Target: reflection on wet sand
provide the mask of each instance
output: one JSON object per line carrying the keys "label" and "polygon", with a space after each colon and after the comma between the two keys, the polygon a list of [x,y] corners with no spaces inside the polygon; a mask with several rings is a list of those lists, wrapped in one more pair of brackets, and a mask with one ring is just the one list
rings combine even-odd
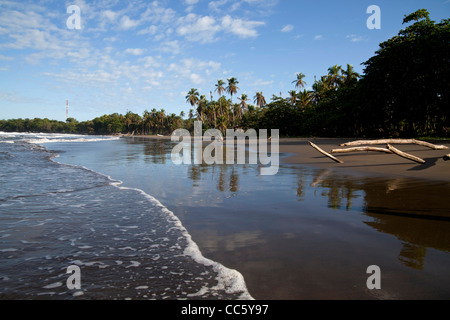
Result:
{"label": "reflection on wet sand", "polygon": [[[326,296],[322,291],[333,286],[320,278],[327,275],[330,281],[339,278],[334,286],[339,288],[355,280],[355,273],[361,264],[372,259],[372,255],[389,264],[388,268],[400,282],[403,276],[390,256],[408,270],[426,272],[427,259],[430,255],[436,260],[436,251],[442,253],[432,266],[441,269],[447,264],[450,250],[450,204],[447,199],[450,192],[450,183],[401,177],[390,177],[352,172],[348,173],[296,165],[282,165],[278,175],[271,177],[259,177],[258,165],[213,165],[199,164],[167,169],[173,144],[166,140],[135,139],[129,139],[128,143],[142,144],[147,163],[162,165],[152,181],[159,181],[160,176],[173,180],[183,181],[184,189],[172,194],[179,206],[171,206],[173,198],[167,198],[155,188],[147,191],[166,202],[180,218],[206,255],[242,272],[257,298],[301,298],[313,296],[314,289],[318,297],[359,297],[366,293],[355,293],[352,285],[347,293],[329,290]],[[427,285],[432,288],[439,282],[435,279],[430,279]],[[328,266],[334,264],[346,266],[333,270]],[[160,183],[157,188],[164,189],[164,183]],[[365,284],[364,273],[360,282]],[[401,289],[408,293],[407,286]],[[303,270],[305,277],[297,270]],[[399,288],[397,295],[402,296]],[[388,242],[389,247],[382,246]]]}
{"label": "reflection on wet sand", "polygon": [[[450,193],[450,184],[443,182],[433,182],[408,178],[398,178],[388,179],[384,178],[364,177],[357,179],[353,177],[338,176],[330,170],[321,170],[316,173],[311,187],[319,187],[328,190],[321,193],[322,197],[327,195],[329,207],[334,209],[357,210],[362,208],[353,208],[352,199],[359,196],[354,194],[359,191],[363,191],[364,205],[363,212],[374,220],[370,221],[364,221],[364,223],[381,232],[394,235],[403,243],[403,247],[399,254],[399,260],[409,267],[421,270],[423,266],[427,248],[432,248],[444,251],[450,252],[450,206],[447,197]],[[304,183],[298,182],[303,187]],[[300,175],[299,181],[303,180]],[[303,192],[299,190],[299,195]],[[345,206],[341,203],[345,201]]]}
{"label": "reflection on wet sand", "polygon": [[[398,178],[373,177],[339,174],[331,169],[313,170],[296,169],[298,177],[296,195],[299,202],[305,201],[307,187],[315,189],[314,196],[327,198],[328,208],[350,211],[360,211],[373,219],[362,222],[380,232],[396,236],[404,245],[399,255],[399,260],[409,267],[420,269],[423,265],[427,249],[430,248],[450,252],[450,205],[446,196],[450,194],[450,183],[429,181],[402,177]],[[203,164],[189,166],[187,178],[192,180],[193,187],[199,187],[198,182],[205,177],[213,177],[218,192],[239,193],[241,175],[246,175],[249,165],[209,165]],[[169,140],[151,140],[143,138],[133,138],[126,141],[132,144],[142,144],[147,161],[156,164],[164,164],[170,160],[170,155],[173,145]],[[359,203],[355,206],[352,200],[363,197],[363,207]],[[309,179],[313,181],[308,184]]]}

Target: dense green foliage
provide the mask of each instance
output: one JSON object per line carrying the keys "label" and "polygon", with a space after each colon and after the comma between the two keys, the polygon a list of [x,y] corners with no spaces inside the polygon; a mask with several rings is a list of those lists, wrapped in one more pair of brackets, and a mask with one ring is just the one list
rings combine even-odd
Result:
{"label": "dense green foliage", "polygon": [[[352,65],[330,67],[327,74],[315,81],[311,90],[306,90],[305,75],[299,72],[296,79],[292,82],[296,90],[290,90],[288,99],[275,95],[268,104],[262,92],[256,92],[252,102],[246,94],[239,95],[239,81],[235,78],[217,81],[214,91],[220,97],[215,102],[212,91],[209,100],[194,88],[186,94],[186,101],[191,107],[186,119],[184,111],[179,115],[171,114],[167,115],[164,110],[145,111],[142,116],[134,113],[105,115],[90,121],[78,122],[74,119],[62,122],[45,119],[20,119],[0,121],[0,131],[27,131],[102,134],[132,133],[139,134],[169,134],[179,127],[193,130],[194,121],[199,120],[203,122],[203,129],[217,128],[223,132],[228,128],[279,129],[282,136],[347,136],[393,137],[450,136],[450,110],[449,106],[450,84],[450,20],[446,19],[439,23],[430,20],[428,10],[421,9],[405,17],[403,24],[414,22],[396,36],[381,44],[375,55],[363,64],[365,68],[362,76],[354,72]],[[239,101],[233,103],[233,96]],[[230,99],[223,95],[228,94]]]}
{"label": "dense green foliage", "polygon": [[375,56],[365,62],[365,75],[361,82],[361,91],[365,98],[364,103],[359,111],[361,123],[369,133],[378,132],[383,135],[448,135],[450,110],[450,20],[446,19],[437,24],[429,18],[428,12],[423,9],[405,17],[403,23],[416,22],[398,33],[398,35],[381,44]]}

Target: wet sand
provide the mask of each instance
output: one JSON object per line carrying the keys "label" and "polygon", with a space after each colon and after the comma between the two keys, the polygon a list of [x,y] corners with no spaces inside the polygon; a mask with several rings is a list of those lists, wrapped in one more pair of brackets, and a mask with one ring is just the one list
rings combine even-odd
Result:
{"label": "wet sand", "polygon": [[[450,150],[435,150],[417,145],[393,145],[398,149],[424,159],[426,163],[422,165],[395,155],[376,152],[356,152],[334,155],[345,163],[339,164],[323,155],[309,145],[309,140],[328,152],[340,148],[340,144],[356,139],[312,138],[281,138],[280,143],[280,166],[293,167],[291,175],[298,175],[299,192],[306,193],[306,200],[299,199],[296,204],[287,192],[281,192],[284,182],[292,178],[284,168],[275,178],[266,181],[271,187],[254,198],[245,197],[245,202],[227,201],[219,208],[188,208],[186,215],[176,209],[193,236],[207,256],[241,272],[244,276],[250,291],[256,299],[283,300],[314,299],[434,299],[447,296],[445,281],[438,281],[442,271],[436,276],[429,273],[427,266],[444,271],[448,266],[448,255],[440,253],[434,258],[433,251],[448,252],[448,208],[445,198],[449,191],[450,173],[450,163],[442,159]],[[371,291],[365,288],[366,273],[360,271],[375,261],[382,266],[384,274],[390,279],[383,282],[383,290]],[[450,141],[427,141],[440,145],[450,146]],[[328,198],[328,209],[320,206],[320,202]],[[315,169],[303,171],[305,166]]]}
{"label": "wet sand", "polygon": [[[288,138],[286,139],[280,139],[280,152],[290,154],[286,157],[281,159],[282,163],[307,165],[322,168],[332,168],[336,170],[344,172],[349,171],[356,171],[384,175],[388,177],[399,176],[444,181],[450,181],[450,161],[443,161],[444,155],[449,154],[450,150],[435,150],[419,145],[395,145],[396,148],[404,152],[409,153],[425,160],[426,164],[420,164],[393,154],[387,154],[379,152],[355,152],[343,154],[336,153],[332,155],[345,162],[342,164],[337,163],[320,153],[309,145],[308,141],[312,142],[327,152],[329,152],[333,149],[350,148],[348,147],[340,147],[340,144],[357,140],[355,139],[302,139]],[[450,141],[435,141],[429,140],[427,142],[450,147]],[[377,147],[385,148],[385,145],[377,145]]]}
{"label": "wet sand", "polygon": [[[443,157],[450,153],[450,144],[450,140],[427,140],[427,142],[439,145],[443,145],[449,147],[447,150],[434,150],[427,147],[413,144],[400,144],[394,145],[397,149],[418,157],[426,161],[426,164],[420,164],[397,155],[371,151],[344,153],[335,153],[331,154],[345,163],[341,164],[337,163],[320,153],[309,145],[309,140],[325,151],[330,152],[334,149],[343,149],[351,147],[341,147],[340,144],[360,140],[353,138],[346,139],[338,138],[281,138],[279,141],[279,152],[286,155],[280,159],[280,164],[295,164],[304,165],[327,169],[332,168],[343,172],[356,171],[364,173],[369,173],[390,176],[396,176],[443,181],[450,181],[450,161],[444,161]],[[171,136],[134,136],[132,137],[145,138],[157,140],[170,141]],[[373,147],[385,148],[385,145],[376,145]]]}
{"label": "wet sand", "polygon": [[[376,152],[359,152],[335,155],[345,163],[339,164],[324,156],[309,145],[310,140],[327,152],[352,139],[280,139],[280,172],[274,176],[258,176],[258,166],[222,165],[199,165],[173,166],[170,161],[171,137],[134,137],[118,143],[122,149],[111,154],[99,152],[101,167],[96,168],[96,156],[85,166],[116,178],[141,189],[158,199],[180,219],[205,256],[241,273],[252,297],[263,300],[346,299],[448,299],[450,295],[450,279],[447,274],[450,263],[450,209],[447,197],[450,191],[450,163],[441,159],[449,150],[434,150],[416,145],[394,145],[399,149],[425,159],[427,163],[423,165],[393,155]],[[374,263],[382,268],[382,290],[369,291],[366,286],[366,268]],[[440,141],[435,143],[450,146],[449,141]]]}

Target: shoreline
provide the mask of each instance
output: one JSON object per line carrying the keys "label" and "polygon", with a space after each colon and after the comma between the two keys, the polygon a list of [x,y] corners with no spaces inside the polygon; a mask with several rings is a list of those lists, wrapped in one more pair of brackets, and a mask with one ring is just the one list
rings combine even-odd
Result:
{"label": "shoreline", "polygon": [[[450,153],[450,150],[434,150],[423,146],[411,144],[396,145],[397,148],[404,152],[412,154],[425,160],[426,164],[419,164],[410,160],[402,158],[396,155],[370,151],[362,151],[340,154],[332,154],[344,162],[342,163],[336,163],[320,153],[309,145],[309,141],[313,142],[323,149],[328,152],[333,149],[346,147],[338,147],[343,143],[360,140],[356,138],[280,138],[279,143],[279,153],[286,155],[280,158],[280,165],[304,165],[324,169],[331,169],[346,172],[356,172],[375,175],[380,175],[394,177],[405,177],[421,179],[434,180],[450,182],[450,163],[443,160],[443,156]],[[134,136],[127,136],[123,135],[122,138],[138,138],[158,140],[170,140],[171,136],[146,136],[142,135]],[[450,147],[450,140],[439,140],[427,139],[426,141],[433,143],[433,142]]]}

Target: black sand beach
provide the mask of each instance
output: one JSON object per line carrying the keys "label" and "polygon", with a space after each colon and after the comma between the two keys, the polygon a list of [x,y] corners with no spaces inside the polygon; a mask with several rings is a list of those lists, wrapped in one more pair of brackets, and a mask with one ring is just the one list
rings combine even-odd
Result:
{"label": "black sand beach", "polygon": [[[132,266],[134,271],[143,275],[138,269],[140,265],[155,273],[151,277],[139,276],[126,290],[125,294],[138,299],[154,298],[173,299],[195,293],[195,299],[207,298],[205,289],[190,293],[164,289],[181,287],[184,283],[197,284],[198,279],[187,274],[180,276],[179,267],[172,269],[174,262],[166,258],[162,267],[138,253],[156,249],[142,240],[142,236],[154,229],[152,220],[143,213],[145,201],[139,198],[144,193],[172,212],[198,247],[203,256],[241,274],[251,297],[259,300],[374,299],[448,299],[450,295],[448,272],[450,265],[450,206],[448,199],[450,188],[448,162],[441,160],[447,150],[433,150],[415,145],[400,145],[396,147],[428,160],[424,166],[391,154],[364,152],[336,155],[345,163],[335,163],[308,145],[309,139],[280,139],[280,168],[275,176],[261,176],[260,165],[208,165],[204,164],[176,165],[170,160],[174,144],[169,137],[125,137],[107,141],[73,143],[69,142],[43,143],[44,147],[58,155],[56,162],[84,167],[96,176],[120,181],[124,191],[117,190],[117,195],[92,192],[88,189],[82,201],[64,210],[67,198],[50,194],[51,199],[61,202],[56,210],[47,200],[41,203],[44,227],[54,217],[46,215],[48,210],[61,212],[62,216],[77,211],[99,221],[109,221],[113,227],[104,229],[114,233],[117,227],[122,234],[106,237],[102,246],[109,249],[111,260],[103,260],[105,253],[94,250],[98,244],[88,236],[80,238],[63,234],[57,238],[77,255],[93,249],[93,261],[81,264],[84,273],[94,268],[99,277],[91,278],[93,286],[102,277],[117,281],[110,270]],[[15,225],[5,231],[2,253],[8,259],[32,248],[36,238],[28,239],[16,248],[9,242]],[[53,297],[70,294],[63,285],[65,273],[55,275],[57,281],[49,282],[44,273],[38,292],[52,291]],[[381,289],[371,290],[367,287],[368,267],[374,265],[381,269]],[[327,152],[348,141],[343,139],[311,139]],[[64,179],[54,178],[62,185],[46,184],[46,179],[32,179],[37,183],[67,193],[65,182],[70,176],[64,175]],[[101,289],[102,297],[117,296],[120,289],[111,284],[106,291]],[[126,195],[135,188],[143,191],[137,200]],[[39,175],[25,160],[20,167]],[[89,298],[93,292],[85,284],[86,291],[80,298]],[[131,249],[116,255],[110,248],[125,248]],[[119,244],[124,234],[129,234],[126,246]],[[54,253],[43,251],[44,263]],[[132,260],[127,264],[122,253],[129,253]],[[99,228],[83,226],[89,234]],[[38,242],[43,244],[47,238],[44,232]],[[8,203],[4,202],[3,209],[8,212]],[[97,201],[109,201],[107,207]],[[61,254],[67,268],[67,257]],[[130,229],[120,227],[130,223]],[[156,293],[157,286],[165,288]],[[36,206],[29,197],[30,206]],[[17,223],[28,224],[26,219]],[[117,204],[107,199],[113,197]],[[6,162],[9,153],[4,153]],[[134,238],[134,230],[139,231]]]}
{"label": "black sand beach", "polygon": [[[320,168],[331,168],[344,171],[349,170],[384,175],[393,177],[397,176],[424,179],[450,181],[450,163],[443,160],[444,155],[450,153],[450,150],[435,150],[422,146],[412,144],[395,146],[403,152],[409,153],[425,160],[426,164],[419,164],[407,159],[402,158],[396,155],[377,152],[356,152],[344,154],[332,154],[345,162],[342,164],[335,163],[309,146],[308,141],[311,141],[329,153],[333,149],[342,149],[350,147],[340,147],[340,144],[358,140],[356,139],[293,139],[280,139],[280,152],[290,154],[290,156],[281,160],[285,163],[294,164],[301,164],[313,166]],[[438,140],[436,141],[427,141],[439,145],[444,145],[450,148],[450,142],[446,140]],[[377,147],[385,148],[384,144]]]}
{"label": "black sand beach", "polygon": [[[428,164],[421,165],[394,155],[375,152],[365,152],[337,155],[344,163],[335,163],[309,146],[308,139],[280,139],[281,164],[279,173],[272,177],[254,177],[254,171],[247,173],[239,166],[191,166],[189,176],[174,178],[174,189],[163,185],[148,188],[178,216],[206,256],[242,273],[252,296],[258,299],[424,299],[446,298],[450,296],[450,285],[445,274],[450,265],[449,206],[447,199],[450,189],[449,163],[442,160],[445,150],[436,151],[415,145],[396,146],[401,150],[426,159]],[[367,290],[367,267],[374,264],[381,266],[384,280],[382,290]],[[328,151],[351,139],[312,139],[314,143]],[[192,186],[175,187],[177,179],[192,179]],[[155,141],[167,143],[167,137],[158,137]],[[146,138],[129,138],[146,144]]]}

